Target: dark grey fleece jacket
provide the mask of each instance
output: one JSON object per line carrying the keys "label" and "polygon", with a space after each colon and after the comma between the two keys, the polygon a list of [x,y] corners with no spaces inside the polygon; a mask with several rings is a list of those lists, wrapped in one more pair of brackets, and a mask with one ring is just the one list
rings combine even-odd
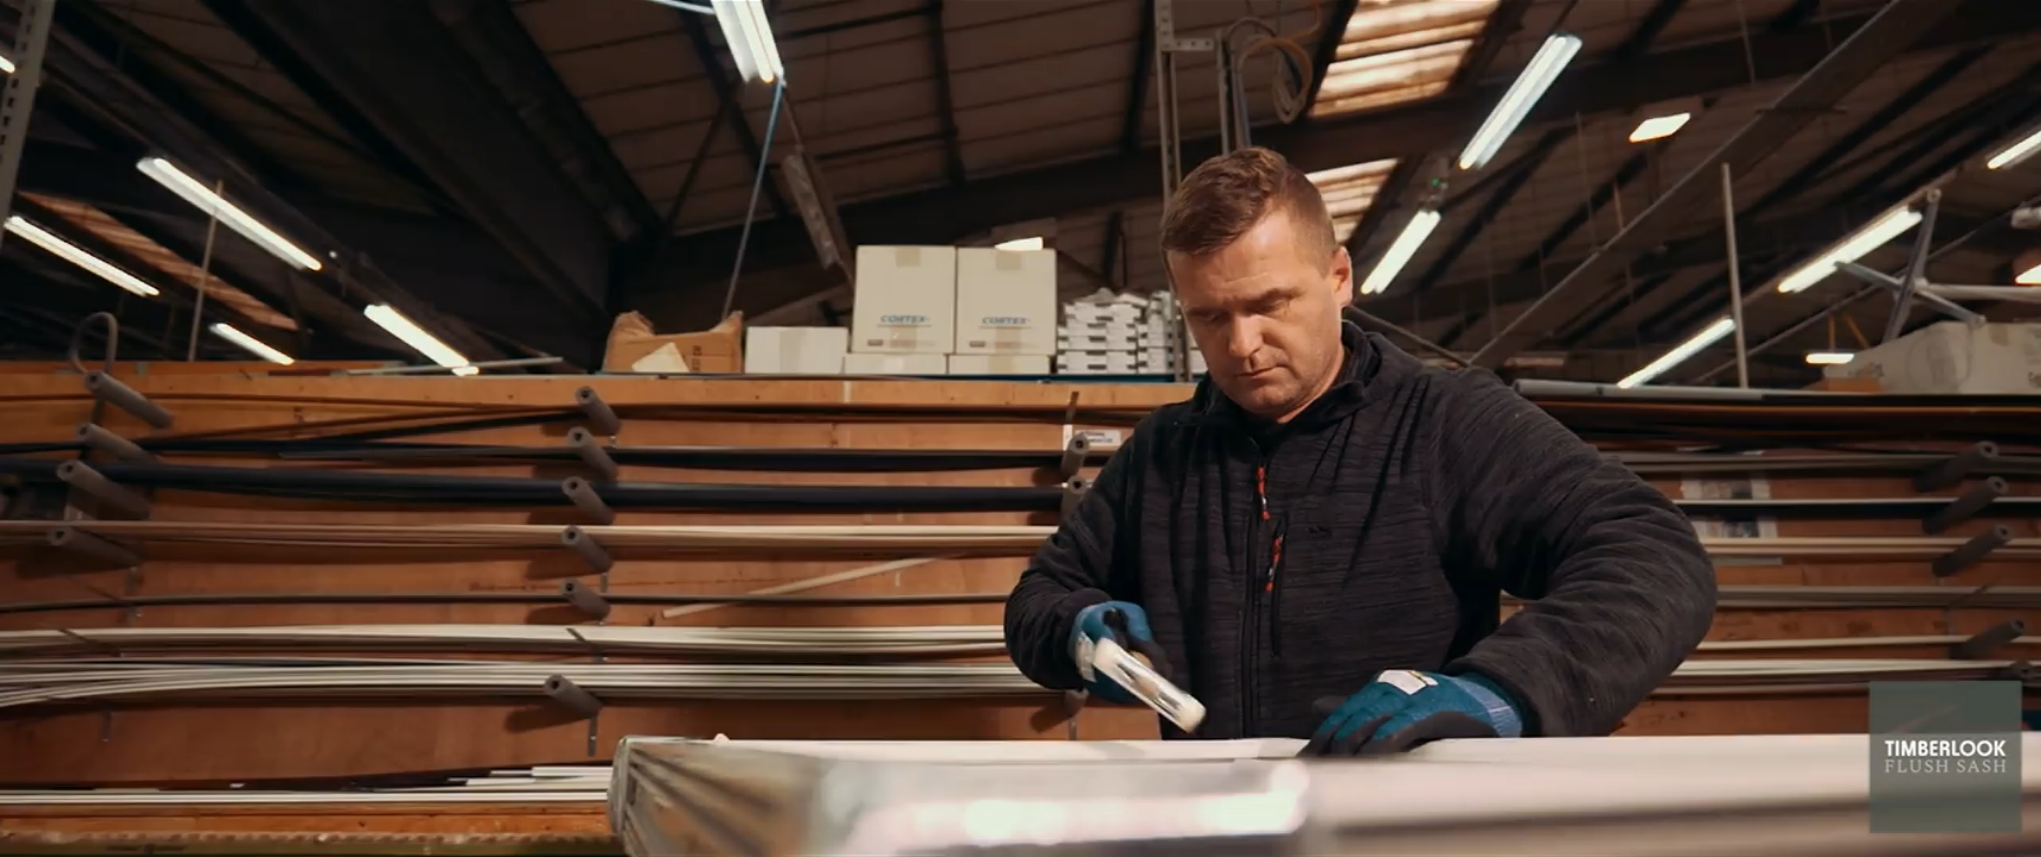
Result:
{"label": "dark grey fleece jacket", "polygon": [[[1511,694],[1522,706],[1528,736],[1606,735],[1689,655],[1711,624],[1716,598],[1715,572],[1689,521],[1664,495],[1598,452],[1484,370],[1438,370],[1347,322],[1343,373],[1328,392],[1288,425],[1270,428],[1249,418],[1207,380],[1188,401],[1153,412],[1103,468],[1088,496],[1040,550],[1006,603],[1005,636],[1012,659],[1030,679],[1054,689],[1082,687],[1066,645],[1074,613],[1111,598],[1142,604],[1179,684],[1209,708],[1197,738],[1308,737],[1320,722],[1313,700],[1354,693],[1378,670],[1397,668],[1483,674]],[[1532,600],[1498,627],[1501,592]],[[1164,722],[1165,737],[1186,737]]]}

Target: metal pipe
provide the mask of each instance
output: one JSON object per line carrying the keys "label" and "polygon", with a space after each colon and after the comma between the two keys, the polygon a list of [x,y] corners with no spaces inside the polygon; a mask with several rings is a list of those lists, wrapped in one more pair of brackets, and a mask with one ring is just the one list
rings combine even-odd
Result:
{"label": "metal pipe", "polygon": [[[115,568],[134,568],[143,562],[137,554],[115,543],[69,526],[59,526],[48,529],[46,536],[47,543],[53,547],[75,553],[90,559],[97,560]],[[112,602],[96,601],[90,605],[101,607],[107,606]]]}
{"label": "metal pipe", "polygon": [[1089,453],[1089,442],[1083,435],[1073,435],[1066,447],[1060,462],[1060,473],[1067,479],[1076,476],[1088,459]]}
{"label": "metal pipe", "polygon": [[82,461],[73,460],[60,463],[56,469],[56,476],[74,489],[95,499],[100,505],[102,511],[114,511],[132,518],[143,519],[150,517],[151,505],[147,498],[110,480]]}
{"label": "metal pipe", "polygon": [[1935,560],[1930,568],[1936,578],[1953,576],[1981,562],[2012,540],[2012,529],[2004,525],[1997,525],[1971,539],[1960,547]]}
{"label": "metal pipe", "polygon": [[169,429],[174,423],[174,417],[171,412],[156,404],[145,396],[103,371],[91,371],[84,376],[85,387],[96,400],[112,404],[157,429]]}
{"label": "metal pipe", "polygon": [[1952,657],[1959,660],[1978,660],[1985,659],[1998,649],[2024,636],[2025,630],[2024,620],[2015,618],[1978,633],[1969,639],[1953,647],[1951,651]]}
{"label": "metal pipe", "polygon": [[614,437],[620,433],[621,422],[614,410],[602,399],[597,391],[591,386],[584,386],[576,390],[576,404],[589,419],[590,427],[597,433],[605,436]]}
{"label": "metal pipe", "polygon": [[602,701],[566,677],[557,674],[548,677],[543,687],[547,696],[585,718],[591,718],[597,715],[603,707]]}
{"label": "metal pipe", "polygon": [[1738,388],[1749,389],[1748,355],[1740,273],[1740,257],[1738,253],[1731,163],[1724,161],[1720,166],[1730,297],[1732,311],[1735,357],[1738,375]]}
{"label": "metal pipe", "polygon": [[598,620],[606,619],[612,611],[612,605],[601,593],[574,580],[566,580],[561,584],[561,593],[568,603],[592,618]]}
{"label": "metal pipe", "polygon": [[588,480],[580,477],[569,477],[561,482],[561,489],[576,508],[593,521],[601,525],[612,525],[616,518],[616,513],[598,494]]}
{"label": "metal pipe", "polygon": [[77,431],[77,440],[87,448],[118,459],[145,463],[157,461],[156,457],[144,450],[133,442],[95,424],[87,423],[80,425]]}
{"label": "metal pipe", "polygon": [[565,358],[557,356],[543,356],[537,357],[508,359],[468,363],[457,367],[448,367],[435,364],[427,365],[408,365],[372,368],[334,370],[331,374],[339,376],[360,376],[415,374],[433,374],[450,372],[457,368],[494,369],[555,365],[565,363]]}
{"label": "metal pipe", "polygon": [[1936,534],[1970,519],[1994,504],[2009,493],[2009,485],[2004,479],[1994,476],[1949,503],[1923,520],[1923,530],[1930,534]]}
{"label": "metal pipe", "polygon": [[567,437],[568,442],[587,466],[599,474],[603,481],[612,482],[617,479],[619,472],[619,465],[607,452],[598,438],[586,429],[578,426],[569,430]]}
{"label": "metal pipe", "polygon": [[2000,449],[1995,443],[1987,441],[1977,443],[1969,449],[1919,473],[1914,480],[1914,488],[1923,493],[1941,490],[1956,484],[1978,468],[1992,465],[1999,459]]}
{"label": "metal pipe", "polygon": [[568,526],[561,533],[561,542],[585,561],[595,573],[604,573],[610,571],[614,564],[612,557],[598,541],[577,526]]}

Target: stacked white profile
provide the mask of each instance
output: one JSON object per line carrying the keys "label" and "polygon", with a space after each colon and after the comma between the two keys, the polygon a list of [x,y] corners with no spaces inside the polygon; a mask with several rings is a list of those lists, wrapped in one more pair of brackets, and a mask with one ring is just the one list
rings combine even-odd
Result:
{"label": "stacked white profile", "polygon": [[[1173,296],[1166,292],[1148,296],[1115,293],[1104,290],[1064,305],[1063,324],[1057,330],[1057,374],[1122,375],[1174,375],[1178,369],[1172,332],[1182,325]],[[1190,354],[1193,374],[1204,372],[1203,359],[1189,343],[1187,332],[1185,342]]]}

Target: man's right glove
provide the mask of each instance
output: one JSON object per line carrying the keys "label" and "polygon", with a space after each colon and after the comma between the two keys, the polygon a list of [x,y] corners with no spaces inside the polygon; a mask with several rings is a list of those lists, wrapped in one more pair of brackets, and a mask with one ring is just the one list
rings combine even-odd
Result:
{"label": "man's right glove", "polygon": [[1141,701],[1110,678],[1095,671],[1092,666],[1092,652],[1097,640],[1111,639],[1129,652],[1144,657],[1156,672],[1166,678],[1170,677],[1166,655],[1154,640],[1145,612],[1139,605],[1122,601],[1109,601],[1086,607],[1077,614],[1071,633],[1070,652],[1091,696],[1122,704],[1139,705]]}

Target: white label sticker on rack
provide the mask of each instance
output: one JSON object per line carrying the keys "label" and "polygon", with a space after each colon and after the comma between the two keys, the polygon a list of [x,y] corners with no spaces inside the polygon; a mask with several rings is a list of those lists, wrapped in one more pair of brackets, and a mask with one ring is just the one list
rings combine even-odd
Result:
{"label": "white label sticker on rack", "polygon": [[1092,449],[1115,449],[1121,445],[1123,441],[1122,431],[1117,430],[1086,430],[1075,433],[1079,436],[1084,438]]}

